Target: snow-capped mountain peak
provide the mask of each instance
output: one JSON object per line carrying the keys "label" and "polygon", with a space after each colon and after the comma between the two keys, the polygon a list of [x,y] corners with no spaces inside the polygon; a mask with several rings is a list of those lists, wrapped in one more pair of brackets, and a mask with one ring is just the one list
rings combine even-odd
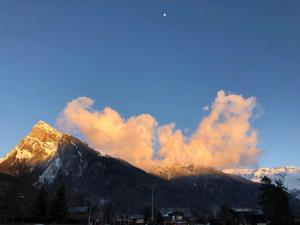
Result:
{"label": "snow-capped mountain peak", "polygon": [[259,183],[261,179],[261,177],[266,176],[270,178],[273,181],[281,179],[284,185],[287,189],[289,193],[300,199],[300,168],[293,166],[286,166],[270,168],[264,168],[252,169],[242,168],[224,169],[221,171],[212,168],[206,167],[197,167],[192,165],[182,166],[171,166],[163,167],[157,166],[153,167],[150,173],[163,178],[169,180],[180,177],[197,176],[203,174],[217,174],[222,172],[228,174],[236,175],[241,177],[247,180]]}
{"label": "snow-capped mountain peak", "polygon": [[58,131],[50,125],[47,123],[43,121],[38,121],[33,127],[31,132],[29,134],[30,136],[34,136],[36,135],[40,136],[41,132],[42,133],[46,135],[42,138],[45,138],[42,140],[46,140],[45,137],[47,137],[49,139],[60,139],[62,137],[62,133]]}
{"label": "snow-capped mountain peak", "polygon": [[261,178],[261,177],[266,176],[270,178],[274,183],[276,179],[277,180],[282,180],[284,185],[291,194],[300,199],[300,168],[293,166],[283,166],[281,167],[268,168],[250,169],[242,169],[244,168],[236,169],[224,169],[223,172],[231,174],[238,175],[246,179],[250,180],[254,182],[260,182]]}
{"label": "snow-capped mountain peak", "polygon": [[21,161],[25,161],[31,164],[36,164],[40,162],[48,160],[54,156],[57,150],[58,144],[61,139],[63,134],[52,127],[44,121],[38,121],[32,128],[31,132],[20,141],[17,146],[13,149],[0,161],[1,165],[4,164],[11,166],[16,162]]}

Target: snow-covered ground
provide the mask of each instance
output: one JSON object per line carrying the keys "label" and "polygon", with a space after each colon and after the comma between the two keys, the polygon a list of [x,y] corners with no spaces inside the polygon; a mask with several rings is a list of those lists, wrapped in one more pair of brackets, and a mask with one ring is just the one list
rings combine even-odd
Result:
{"label": "snow-covered ground", "polygon": [[270,168],[248,169],[224,169],[223,172],[226,173],[238,175],[246,179],[256,182],[260,182],[261,177],[265,176],[269,177],[273,181],[281,179],[283,182],[288,191],[296,197],[300,199],[300,168],[295,167],[291,166],[285,166],[281,167]]}

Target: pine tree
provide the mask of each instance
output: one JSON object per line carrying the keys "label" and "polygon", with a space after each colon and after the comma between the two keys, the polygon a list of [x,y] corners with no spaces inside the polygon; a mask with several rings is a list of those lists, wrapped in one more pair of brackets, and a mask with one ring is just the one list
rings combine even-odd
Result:
{"label": "pine tree", "polygon": [[265,215],[269,220],[270,218],[271,220],[274,209],[273,210],[274,205],[273,200],[273,186],[270,178],[269,178],[265,176],[261,178],[262,187],[261,190],[261,197],[260,195],[261,200],[261,204]]}
{"label": "pine tree", "polygon": [[151,206],[145,206],[141,211],[142,215],[143,213],[145,223],[148,223],[150,221],[151,217]]}
{"label": "pine tree", "polygon": [[293,224],[293,218],[290,212],[288,195],[284,186],[281,180],[275,181],[275,185],[273,184],[272,183],[271,179],[265,176],[261,179],[262,185],[261,202],[266,218],[270,221],[272,225],[281,225],[283,224],[288,225]]}
{"label": "pine tree", "polygon": [[47,215],[47,193],[43,186],[41,187],[38,193],[36,200],[35,208],[36,218],[40,221],[42,221],[46,219]]}
{"label": "pine tree", "polygon": [[229,225],[233,224],[233,220],[234,222],[232,215],[230,211],[231,206],[230,205],[228,202],[224,202],[222,205],[219,213],[218,216],[217,215],[219,221],[227,225]]}
{"label": "pine tree", "polygon": [[113,215],[113,208],[111,203],[108,203],[103,206],[103,211],[104,223],[109,224],[111,223],[111,219]]}
{"label": "pine tree", "polygon": [[52,204],[52,214],[54,221],[59,222],[63,222],[67,215],[67,202],[66,197],[65,186],[63,185],[61,185],[58,189],[54,197]]}

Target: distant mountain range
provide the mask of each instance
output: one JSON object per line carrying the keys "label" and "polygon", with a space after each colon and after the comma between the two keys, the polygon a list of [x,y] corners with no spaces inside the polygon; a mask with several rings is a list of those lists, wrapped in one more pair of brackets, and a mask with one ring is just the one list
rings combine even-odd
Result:
{"label": "distant mountain range", "polygon": [[[19,165],[23,163],[31,167],[34,175],[33,179],[27,180],[35,187],[43,186],[50,192],[54,190],[61,184],[65,184],[68,192],[70,206],[86,205],[90,201],[99,201],[112,203],[118,213],[124,212],[128,210],[135,213],[139,212],[144,207],[151,204],[151,190],[154,186],[154,202],[156,208],[165,207],[189,207],[195,212],[201,211],[207,213],[215,214],[223,202],[228,202],[237,207],[259,207],[258,199],[260,192],[260,184],[252,181],[256,181],[253,177],[234,171],[222,171],[211,168],[190,166],[154,167],[150,172],[146,172],[129,164],[123,160],[104,155],[94,150],[85,143],[68,134],[61,133],[43,121],[39,121],[28,135],[21,140],[18,145],[5,156],[0,162],[0,172],[14,177],[18,171]],[[2,177],[8,180],[7,176],[0,176],[0,187]],[[298,205],[297,201],[293,199],[293,205]]]}
{"label": "distant mountain range", "polygon": [[295,196],[296,198],[300,199],[300,168],[290,166],[288,167],[280,167],[270,168],[248,169],[224,169],[223,172],[228,174],[232,174],[240,176],[248,180],[250,180],[254,182],[260,182],[261,177],[266,176],[272,179],[273,183],[276,180],[282,180],[289,193]]}
{"label": "distant mountain range", "polygon": [[151,173],[169,180],[176,178],[181,177],[193,176],[202,174],[219,174],[222,172],[226,174],[229,174],[238,176],[253,182],[260,183],[261,177],[265,176],[269,177],[274,183],[276,179],[277,180],[281,180],[286,188],[288,192],[300,200],[300,168],[292,166],[269,168],[247,169],[242,168],[234,169],[223,169],[222,171],[207,167],[196,167],[192,165],[188,165],[186,166],[182,166],[160,167],[154,167],[151,172]]}
{"label": "distant mountain range", "polygon": [[222,171],[207,167],[195,167],[192,165],[188,165],[186,166],[182,166],[160,167],[154,167],[151,172],[151,173],[169,180],[176,178],[181,177],[193,176],[202,174],[219,174],[222,172],[226,174],[229,174],[238,176],[253,182],[260,183],[261,177],[265,176],[269,177],[274,183],[276,179],[277,180],[281,180],[286,188],[288,192],[300,200],[300,168],[295,167],[291,166],[283,167],[268,168],[250,169],[239,168],[237,169],[223,169]]}

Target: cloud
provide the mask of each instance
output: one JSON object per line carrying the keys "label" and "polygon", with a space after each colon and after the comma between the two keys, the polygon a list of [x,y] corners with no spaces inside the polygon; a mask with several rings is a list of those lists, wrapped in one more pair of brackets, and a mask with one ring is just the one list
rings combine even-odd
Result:
{"label": "cloud", "polygon": [[116,111],[109,107],[105,107],[102,111],[97,111],[92,108],[94,101],[86,97],[80,97],[69,102],[59,117],[58,122],[59,127],[65,131],[73,133],[80,132],[86,139],[95,149],[115,157],[121,158],[142,169],[149,170],[153,165],[167,166],[175,164],[180,165],[192,164],[196,166],[209,166],[221,168],[248,166],[256,164],[260,151],[257,146],[258,141],[257,132],[250,124],[251,118],[255,117],[254,112],[256,101],[255,97],[244,98],[242,95],[230,94],[226,95],[224,91],[220,90],[211,107],[209,114],[200,121],[196,129],[190,136],[186,136],[184,132],[180,129],[176,129],[175,123],[160,125],[154,117],[149,114],[142,114],[125,119]]}

